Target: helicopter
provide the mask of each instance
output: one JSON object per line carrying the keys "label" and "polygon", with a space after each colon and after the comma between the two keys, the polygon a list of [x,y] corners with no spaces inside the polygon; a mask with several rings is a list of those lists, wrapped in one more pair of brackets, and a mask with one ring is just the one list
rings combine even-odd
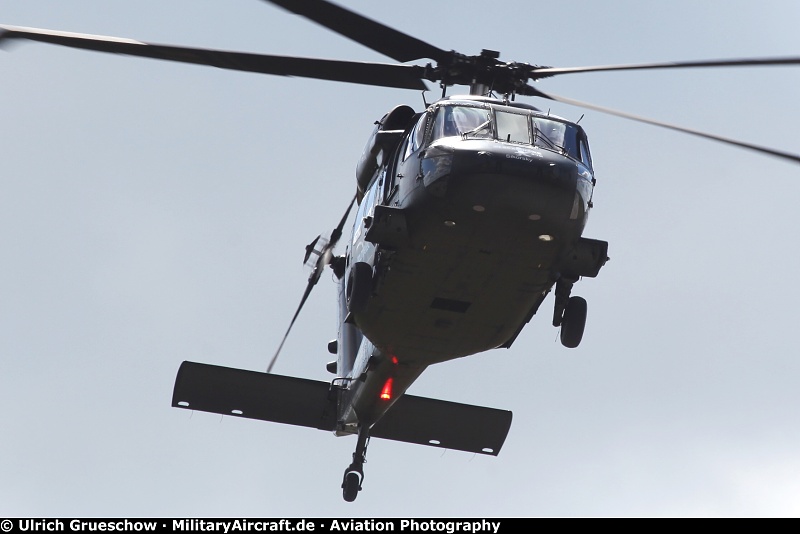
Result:
{"label": "helicopter", "polygon": [[[517,96],[553,97],[528,85],[528,80],[580,71],[501,62],[492,50],[471,57],[442,51],[327,2],[273,2],[362,42],[400,62],[428,57],[437,63],[419,67],[356,66],[339,62],[279,59],[269,72],[422,90],[420,79],[442,83],[443,97],[420,112],[400,105],[380,118],[357,167],[356,220],[345,255],[334,256],[334,248],[342,236],[350,208],[327,240],[319,236],[306,249],[305,261],[312,261],[312,275],[297,314],[323,270],[330,267],[340,282],[340,332],[328,349],[337,355],[332,382],[308,382],[270,374],[246,372],[187,362],[180,370],[172,403],[177,407],[311,426],[359,437],[352,464],[346,469],[342,485],[345,500],[352,501],[361,489],[366,446],[370,436],[497,455],[510,426],[510,412],[444,403],[403,394],[427,365],[511,345],[551,290],[556,294],[552,324],[560,328],[562,344],[571,349],[581,342],[586,314],[586,302],[570,293],[580,277],[596,277],[606,260],[607,242],[582,237],[592,200],[594,181],[586,134],[578,124],[515,101]],[[203,52],[44,31],[7,27],[2,39],[24,38],[95,50],[225,66],[225,53],[205,57]],[[797,59],[768,60],[594,68],[600,70],[797,63]],[[717,138],[724,141],[797,162],[794,155]],[[446,96],[443,91],[454,85],[470,85],[469,96]],[[540,175],[547,184],[540,192],[519,176]],[[404,50],[417,48],[428,55],[409,57]],[[467,182],[491,175],[491,185],[476,183]],[[497,243],[497,231],[514,239]],[[452,423],[463,418],[466,430]],[[532,208],[538,198],[548,201]],[[519,221],[508,220],[525,211]],[[381,36],[377,44],[369,36]],[[310,406],[300,404],[313,398]]]}

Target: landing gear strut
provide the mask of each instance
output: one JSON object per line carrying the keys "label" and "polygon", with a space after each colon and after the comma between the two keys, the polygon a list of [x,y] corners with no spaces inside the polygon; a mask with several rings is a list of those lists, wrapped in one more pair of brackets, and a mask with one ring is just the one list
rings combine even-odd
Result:
{"label": "landing gear strut", "polygon": [[353,461],[347,469],[345,470],[342,485],[344,501],[353,502],[356,498],[361,488],[364,476],[363,471],[363,465],[366,461],[366,451],[369,439],[369,429],[365,426],[359,427],[358,439],[356,449],[353,455]]}
{"label": "landing gear strut", "polygon": [[556,299],[553,320],[553,326],[561,327],[560,336],[562,345],[568,348],[576,348],[580,343],[584,331],[587,313],[587,301],[581,297],[575,296],[569,297],[575,280],[560,278],[556,284],[555,295]]}

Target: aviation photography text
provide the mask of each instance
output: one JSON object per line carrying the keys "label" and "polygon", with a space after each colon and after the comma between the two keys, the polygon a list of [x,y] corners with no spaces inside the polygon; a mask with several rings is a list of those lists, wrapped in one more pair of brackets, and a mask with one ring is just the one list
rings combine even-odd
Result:
{"label": "aviation photography text", "polygon": [[24,532],[208,532],[225,534],[241,532],[294,532],[299,533],[328,532],[413,532],[446,534],[469,533],[487,533],[496,534],[500,531],[503,521],[499,520],[473,519],[469,520],[443,519],[242,519],[138,519],[27,519],[18,518],[0,520],[0,529],[1,533]]}

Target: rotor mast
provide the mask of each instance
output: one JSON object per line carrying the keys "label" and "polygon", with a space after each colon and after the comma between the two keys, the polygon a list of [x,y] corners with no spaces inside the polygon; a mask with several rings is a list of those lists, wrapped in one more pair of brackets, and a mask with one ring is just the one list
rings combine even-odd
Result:
{"label": "rotor mast", "polygon": [[[497,64],[500,54],[498,51],[483,49],[480,55],[474,58],[475,75],[470,86],[470,94],[480,96],[489,96],[494,88],[494,77],[491,73],[492,67]],[[490,74],[491,78],[487,80],[486,74]]]}

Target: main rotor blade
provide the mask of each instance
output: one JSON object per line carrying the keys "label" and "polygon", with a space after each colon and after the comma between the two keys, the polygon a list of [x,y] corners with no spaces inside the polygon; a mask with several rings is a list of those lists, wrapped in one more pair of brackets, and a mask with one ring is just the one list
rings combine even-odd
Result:
{"label": "main rotor blade", "polygon": [[[268,365],[266,373],[270,373],[279,355],[298,316],[309,296],[313,288],[319,280],[324,269],[330,262],[333,249],[341,236],[344,225],[356,200],[355,196],[353,197],[337,227],[333,231],[330,240],[320,255],[318,260],[310,276],[299,305],[293,316],[282,340]],[[320,238],[318,236],[314,243]]]}
{"label": "main rotor blade", "polygon": [[263,0],[309,19],[327,28],[400,62],[405,62],[420,59],[433,59],[440,62],[449,57],[450,53],[411,36],[325,0]]}
{"label": "main rotor blade", "polygon": [[774,149],[732,139],[660,121],[655,120],[608,108],[595,105],[581,101],[542,92],[538,90],[535,90],[535,96],[600,112],[624,118],[681,132],[716,141],[780,158],[789,160],[800,164],[800,155]]}
{"label": "main rotor blade", "polygon": [[224,69],[287,76],[294,76],[369,85],[422,90],[428,89],[422,79],[424,68],[419,66],[344,61],[259,54],[184,47],[141,42],[130,39],[10,26],[0,26],[0,46],[10,39],[24,39],[89,50],[211,66]]}
{"label": "main rotor blade", "polygon": [[619,71],[644,70],[694,68],[748,66],[762,66],[795,65],[800,64],[800,57],[793,57],[749,58],[707,60],[652,63],[594,66],[570,67],[565,68],[551,67],[535,68],[530,71],[531,80],[563,74],[608,71]]}

